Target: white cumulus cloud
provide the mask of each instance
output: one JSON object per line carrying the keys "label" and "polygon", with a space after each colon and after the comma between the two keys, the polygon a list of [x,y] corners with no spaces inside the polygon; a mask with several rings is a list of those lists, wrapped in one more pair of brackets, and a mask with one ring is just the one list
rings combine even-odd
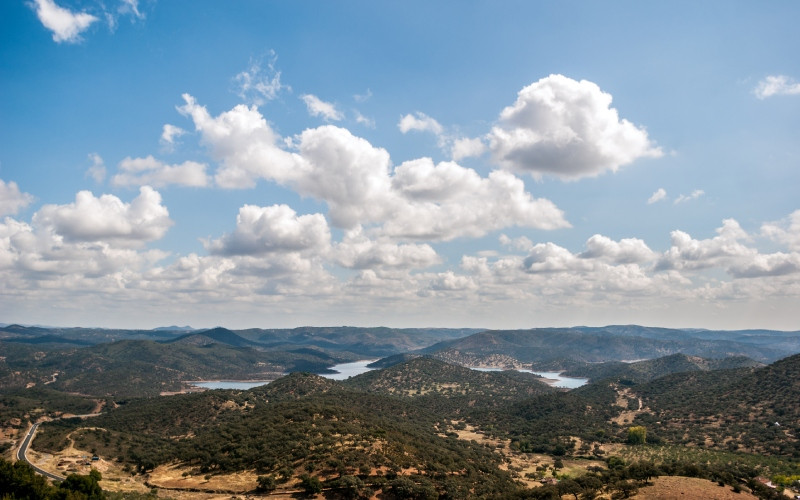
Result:
{"label": "white cumulus cloud", "polygon": [[657,269],[686,269],[690,270],[717,267],[724,267],[733,258],[750,258],[757,254],[755,250],[743,244],[742,241],[747,241],[751,238],[741,227],[737,221],[732,219],[725,219],[721,228],[717,228],[717,235],[713,238],[702,240],[693,239],[690,235],[677,229],[671,233],[671,247],[660,258],[656,266]]}
{"label": "white cumulus cloud", "polygon": [[586,250],[579,256],[588,259],[599,259],[611,262],[615,264],[642,263],[652,261],[656,254],[649,248],[643,240],[636,238],[624,238],[617,242],[605,236],[598,234],[594,234],[586,243]]}
{"label": "white cumulus cloud", "polygon": [[653,204],[660,201],[665,200],[667,196],[666,189],[660,188],[653,193],[647,201],[647,204]]}
{"label": "white cumulus cloud", "polygon": [[240,208],[235,231],[207,244],[208,250],[214,254],[227,255],[260,255],[272,253],[312,250],[316,252],[324,252],[330,244],[331,235],[325,218],[320,214],[297,215],[295,211],[286,205],[276,205],[265,207],[246,205]]}
{"label": "white cumulus cloud", "polygon": [[684,203],[689,201],[698,199],[706,193],[702,190],[698,189],[693,191],[688,195],[681,194],[675,199],[673,203],[676,204]]}
{"label": "white cumulus cloud", "polygon": [[149,186],[142,186],[138,196],[129,203],[125,203],[117,197],[107,194],[96,197],[89,191],[81,191],[76,196],[75,202],[65,205],[44,205],[33,217],[34,226],[46,227],[69,241],[91,242],[104,241],[123,246],[140,246],[149,241],[160,239],[172,224],[167,208],[162,205],[160,194]]}
{"label": "white cumulus cloud", "polygon": [[464,158],[480,156],[486,151],[486,146],[481,138],[457,138],[452,140],[451,152],[451,156],[454,161],[457,161]]}
{"label": "white cumulus cloud", "polygon": [[305,94],[300,97],[305,102],[309,114],[315,117],[321,117],[327,121],[339,121],[343,119],[343,115],[333,104],[322,100],[316,96],[311,94]]}
{"label": "white cumulus cloud", "polygon": [[27,193],[21,192],[17,184],[12,181],[6,182],[0,179],[0,216],[16,214],[19,210],[30,204],[33,200],[33,196]]}
{"label": "white cumulus cloud", "polygon": [[174,125],[168,124],[164,124],[162,129],[162,133],[160,139],[162,144],[170,146],[175,143],[176,138],[180,137],[187,132],[183,129]]}
{"label": "white cumulus cloud", "polygon": [[76,13],[69,10],[58,5],[52,0],[34,0],[35,7],[37,16],[44,26],[53,33],[53,40],[58,43],[64,42],[71,43],[75,43],[81,40],[80,34],[88,29],[90,25],[98,20],[98,18],[85,12]]}
{"label": "white cumulus cloud", "polygon": [[612,96],[602,91],[595,83],[585,80],[577,81],[561,75],[550,75],[522,89],[515,103],[502,111],[498,121],[488,136],[493,156],[498,163],[513,170],[527,172],[537,177],[547,174],[567,179],[595,176],[607,171],[613,171],[640,158],[662,156],[662,151],[651,143],[645,130],[620,117],[616,109],[611,107]]}
{"label": "white cumulus cloud", "polygon": [[757,98],[762,100],[775,95],[796,95],[800,94],[800,83],[787,76],[781,75],[770,75],[761,80],[753,91]]}
{"label": "white cumulus cloud", "polygon": [[173,165],[166,164],[156,159],[152,155],[144,158],[132,158],[128,157],[122,160],[119,165],[119,172],[111,179],[111,183],[116,186],[139,186],[148,185],[156,187],[161,187],[173,184],[178,185],[196,187],[205,187],[210,183],[206,171],[206,165],[191,161],[187,161],[181,164]]}
{"label": "white cumulus cloud", "polygon": [[306,130],[292,139],[290,146],[275,133],[261,114],[253,107],[239,106],[214,118],[190,96],[183,96],[187,104],[179,109],[192,118],[204,142],[209,146],[212,156],[220,162],[215,178],[218,185],[231,188],[252,187],[258,179],[271,180],[290,188],[299,194],[324,201],[328,206],[328,216],[332,225],[350,230],[360,225],[373,233],[398,239],[405,238],[447,240],[464,236],[480,236],[494,230],[516,225],[541,229],[552,229],[570,227],[562,212],[550,200],[533,198],[526,190],[522,180],[507,172],[496,171],[483,178],[475,171],[449,161],[435,166],[428,157],[406,162],[392,170],[388,152],[340,127],[328,125]]}
{"label": "white cumulus cloud", "polygon": [[106,174],[106,169],[104,161],[100,155],[96,153],[90,153],[88,156],[92,163],[92,164],[87,170],[85,175],[92,178],[97,184],[101,183],[105,180]]}
{"label": "white cumulus cloud", "polygon": [[415,131],[430,132],[438,136],[442,134],[443,128],[436,120],[421,112],[417,112],[414,114],[409,114],[402,116],[397,126],[404,135],[410,131]]}
{"label": "white cumulus cloud", "polygon": [[399,244],[384,239],[373,240],[364,235],[360,227],[347,233],[341,242],[335,246],[335,257],[338,264],[344,267],[354,269],[396,268],[400,269],[425,268],[440,263],[440,258],[432,247],[426,244]]}
{"label": "white cumulus cloud", "polygon": [[235,76],[234,81],[237,86],[237,94],[244,100],[257,106],[277,98],[280,92],[285,89],[289,91],[289,87],[281,83],[281,72],[276,69],[277,57],[275,51],[270,51],[265,57],[251,59],[249,67]]}
{"label": "white cumulus cloud", "polygon": [[761,233],[768,238],[772,240],[786,245],[791,249],[795,251],[800,251],[800,210],[796,210],[785,219],[780,221],[764,223],[761,228]]}

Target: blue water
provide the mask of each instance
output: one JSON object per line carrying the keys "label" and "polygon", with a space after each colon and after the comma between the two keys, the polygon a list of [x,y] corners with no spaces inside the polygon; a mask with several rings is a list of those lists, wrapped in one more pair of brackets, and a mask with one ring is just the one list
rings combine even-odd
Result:
{"label": "blue water", "polygon": [[[360,361],[338,364],[331,367],[336,373],[321,374],[323,377],[335,380],[344,380],[350,377],[372,370],[373,369],[366,366],[375,360],[362,360]],[[256,381],[244,381],[216,380],[214,381],[205,381],[191,382],[191,385],[207,389],[224,389],[247,390],[270,383],[270,380]]]}
{"label": "blue water", "polygon": [[[530,373],[540,376],[549,380],[546,382],[554,387],[572,389],[580,387],[584,385],[588,382],[588,379],[562,376],[560,372],[545,372],[522,369],[519,369],[515,371]],[[502,369],[500,368],[469,367],[472,369],[480,371],[502,371]],[[550,380],[554,380],[551,383]]]}
{"label": "blue water", "polygon": [[[335,380],[343,380],[371,370],[367,365],[375,360],[360,360],[360,361],[338,364],[331,367],[336,373],[322,374],[323,377]],[[210,381],[192,382],[191,385],[207,389],[226,389],[245,390],[264,385],[272,381],[240,381],[218,380],[216,381]],[[549,382],[552,386],[562,388],[573,389],[585,385],[589,379],[562,376],[559,372],[540,372],[521,369],[517,371],[536,374],[546,379],[554,380],[554,382]],[[486,368],[470,367],[473,369],[481,371],[501,371],[501,368]]]}
{"label": "blue water", "polygon": [[207,389],[226,389],[247,390],[270,383],[272,381],[233,381],[220,380],[216,381],[205,381],[191,382],[191,385]]}
{"label": "blue water", "polygon": [[372,360],[364,360],[348,363],[344,363],[336,365],[330,368],[338,373],[330,374],[322,374],[323,377],[335,380],[344,380],[353,376],[373,370],[373,368],[369,368],[367,365],[375,361],[374,359]]}

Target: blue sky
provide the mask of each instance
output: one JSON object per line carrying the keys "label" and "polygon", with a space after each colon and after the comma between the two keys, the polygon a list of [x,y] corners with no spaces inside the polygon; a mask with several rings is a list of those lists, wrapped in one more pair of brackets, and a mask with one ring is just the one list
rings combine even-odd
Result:
{"label": "blue sky", "polygon": [[657,326],[800,329],[800,111],[800,37],[796,37],[798,2],[254,2],[170,2],[150,0],[10,0],[0,4],[0,322],[149,328],[164,325],[267,327],[313,325],[464,326],[499,328],[637,323]]}

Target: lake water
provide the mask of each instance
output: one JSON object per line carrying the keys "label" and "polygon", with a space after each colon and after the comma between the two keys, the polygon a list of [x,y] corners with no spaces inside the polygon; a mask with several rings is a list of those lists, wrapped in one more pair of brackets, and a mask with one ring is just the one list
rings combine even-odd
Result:
{"label": "lake water", "polygon": [[[554,387],[572,389],[580,387],[584,385],[588,382],[588,379],[582,378],[568,377],[561,375],[561,372],[549,372],[535,371],[524,369],[519,369],[515,371],[530,373],[540,376],[546,379],[547,383]],[[502,368],[470,367],[472,369],[483,371],[502,371]]]}
{"label": "lake water", "polygon": [[190,385],[207,389],[224,389],[247,390],[270,383],[272,381],[235,381],[220,380],[216,381],[202,381],[190,382]]}
{"label": "lake water", "polygon": [[364,360],[348,363],[344,363],[332,366],[331,369],[339,373],[320,374],[324,377],[335,380],[344,380],[353,376],[373,370],[373,368],[369,368],[367,365],[375,361],[374,359],[372,360]]}
{"label": "lake water", "polygon": [[[375,360],[372,359],[338,364],[331,367],[336,373],[331,373],[321,374],[323,377],[335,380],[344,380],[350,377],[372,370],[367,365]],[[191,385],[207,389],[224,389],[247,390],[256,387],[268,384],[272,380],[251,381],[215,380],[217,381],[203,381],[191,382]]]}
{"label": "lake water", "polygon": [[[360,361],[337,364],[330,368],[337,372],[320,375],[333,380],[343,380],[374,369],[367,366],[375,360],[362,360]],[[585,385],[589,379],[562,376],[560,372],[540,372],[521,369],[517,371],[536,374],[548,380],[549,384],[555,387],[573,389]],[[220,380],[216,381],[209,381],[191,382],[191,385],[207,389],[226,389],[245,390],[267,384],[272,381],[237,381]],[[503,369],[497,368],[470,367],[480,371],[500,371]]]}

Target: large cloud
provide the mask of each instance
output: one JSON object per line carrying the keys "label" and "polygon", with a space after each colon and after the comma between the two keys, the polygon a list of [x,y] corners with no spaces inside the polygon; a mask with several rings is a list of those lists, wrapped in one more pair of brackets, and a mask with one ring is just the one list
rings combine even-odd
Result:
{"label": "large cloud", "polygon": [[214,254],[227,255],[261,255],[269,253],[277,253],[309,250],[322,254],[330,244],[330,232],[324,217],[320,214],[313,214],[298,216],[295,211],[285,205],[277,205],[266,207],[246,205],[240,208],[235,231],[207,244],[207,248]]}
{"label": "large cloud", "polygon": [[602,91],[595,83],[585,80],[577,81],[561,75],[551,75],[532,84],[521,90],[515,103],[502,111],[497,124],[488,135],[491,150],[496,161],[513,170],[530,173],[537,177],[546,174],[568,179],[599,175],[608,170],[613,171],[640,158],[661,156],[661,151],[651,143],[645,130],[619,117],[617,110],[611,107],[612,96]]}
{"label": "large cloud", "polygon": [[722,227],[717,229],[718,236],[704,240],[696,240],[683,231],[676,230],[671,233],[672,246],[660,258],[656,267],[661,270],[676,269],[697,270],[723,266],[735,258],[751,258],[756,255],[757,251],[741,243],[751,237],[742,229],[738,222],[732,219],[725,219]]}
{"label": "large cloud", "polygon": [[325,202],[329,209],[328,216],[333,226],[349,229],[363,226],[383,237],[446,240],[464,236],[480,236],[508,225],[547,229],[570,227],[563,214],[550,200],[533,198],[525,189],[523,182],[508,172],[494,171],[485,179],[472,170],[450,162],[437,165],[425,158],[404,163],[392,171],[389,153],[342,128],[330,125],[306,130],[289,141],[296,152],[285,151],[288,146],[274,132],[262,115],[253,107],[239,106],[216,117],[212,116],[190,96],[185,95],[186,104],[179,109],[193,119],[196,128],[220,165],[215,177],[217,183],[228,188],[253,186],[258,179],[267,179],[288,187],[303,196],[309,196]]}
{"label": "large cloud", "polygon": [[396,268],[401,269],[424,268],[440,263],[440,258],[432,247],[426,244],[398,244],[384,239],[378,240],[370,240],[359,228],[347,233],[341,242],[335,246],[335,257],[338,264],[344,267],[354,269]]}
{"label": "large cloud", "polygon": [[53,33],[53,40],[59,43],[62,42],[74,43],[81,40],[80,34],[88,29],[90,25],[98,20],[98,18],[85,12],[75,13],[58,5],[52,0],[34,0],[37,16],[44,26]]}
{"label": "large cloud", "polygon": [[542,229],[553,229],[570,227],[561,210],[548,200],[533,198],[525,189],[522,181],[509,173],[494,170],[487,178],[482,178],[474,171],[450,162],[435,165],[428,157],[404,163],[396,168],[392,183],[396,192],[402,196],[405,205],[383,225],[383,232],[388,235],[404,238],[450,240],[459,237],[480,237],[491,231],[510,226],[521,226]]}
{"label": "large cloud", "polygon": [[365,139],[354,136],[346,129],[329,125],[304,131],[299,137],[298,149],[303,160],[297,178],[289,182],[300,194],[311,196],[325,201],[329,207],[329,215],[333,224],[339,227],[352,228],[362,223],[379,221],[387,216],[387,206],[395,203],[395,197],[390,188],[390,159],[387,150],[374,147]]}
{"label": "large cloud", "polygon": [[652,261],[655,256],[655,254],[646,244],[643,240],[635,238],[626,238],[617,242],[603,235],[595,234],[586,243],[587,250],[580,254],[580,257],[587,259],[600,259],[617,264],[638,263]]}
{"label": "large cloud", "polygon": [[21,209],[25,207],[33,201],[33,197],[30,194],[21,192],[18,186],[15,182],[11,181],[7,183],[0,179],[0,216],[15,214]]}
{"label": "large cloud", "polygon": [[82,191],[77,194],[74,203],[63,205],[44,205],[33,217],[33,225],[50,228],[56,234],[62,236],[69,241],[78,241],[91,242],[102,241],[124,246],[140,246],[149,241],[160,239],[172,224],[167,208],[161,204],[161,195],[150,186],[142,186],[138,196],[129,203],[122,202],[118,197],[106,194],[96,198],[90,191]]}
{"label": "large cloud", "polygon": [[213,118],[204,107],[198,104],[192,96],[184,93],[185,104],[178,108],[180,112],[192,118],[197,131],[201,133],[203,142],[209,146],[212,156],[221,163],[214,179],[218,185],[225,188],[252,188],[258,179],[268,179],[283,183],[296,177],[296,168],[302,161],[298,155],[284,151],[277,143],[280,139],[256,108],[240,105]]}

